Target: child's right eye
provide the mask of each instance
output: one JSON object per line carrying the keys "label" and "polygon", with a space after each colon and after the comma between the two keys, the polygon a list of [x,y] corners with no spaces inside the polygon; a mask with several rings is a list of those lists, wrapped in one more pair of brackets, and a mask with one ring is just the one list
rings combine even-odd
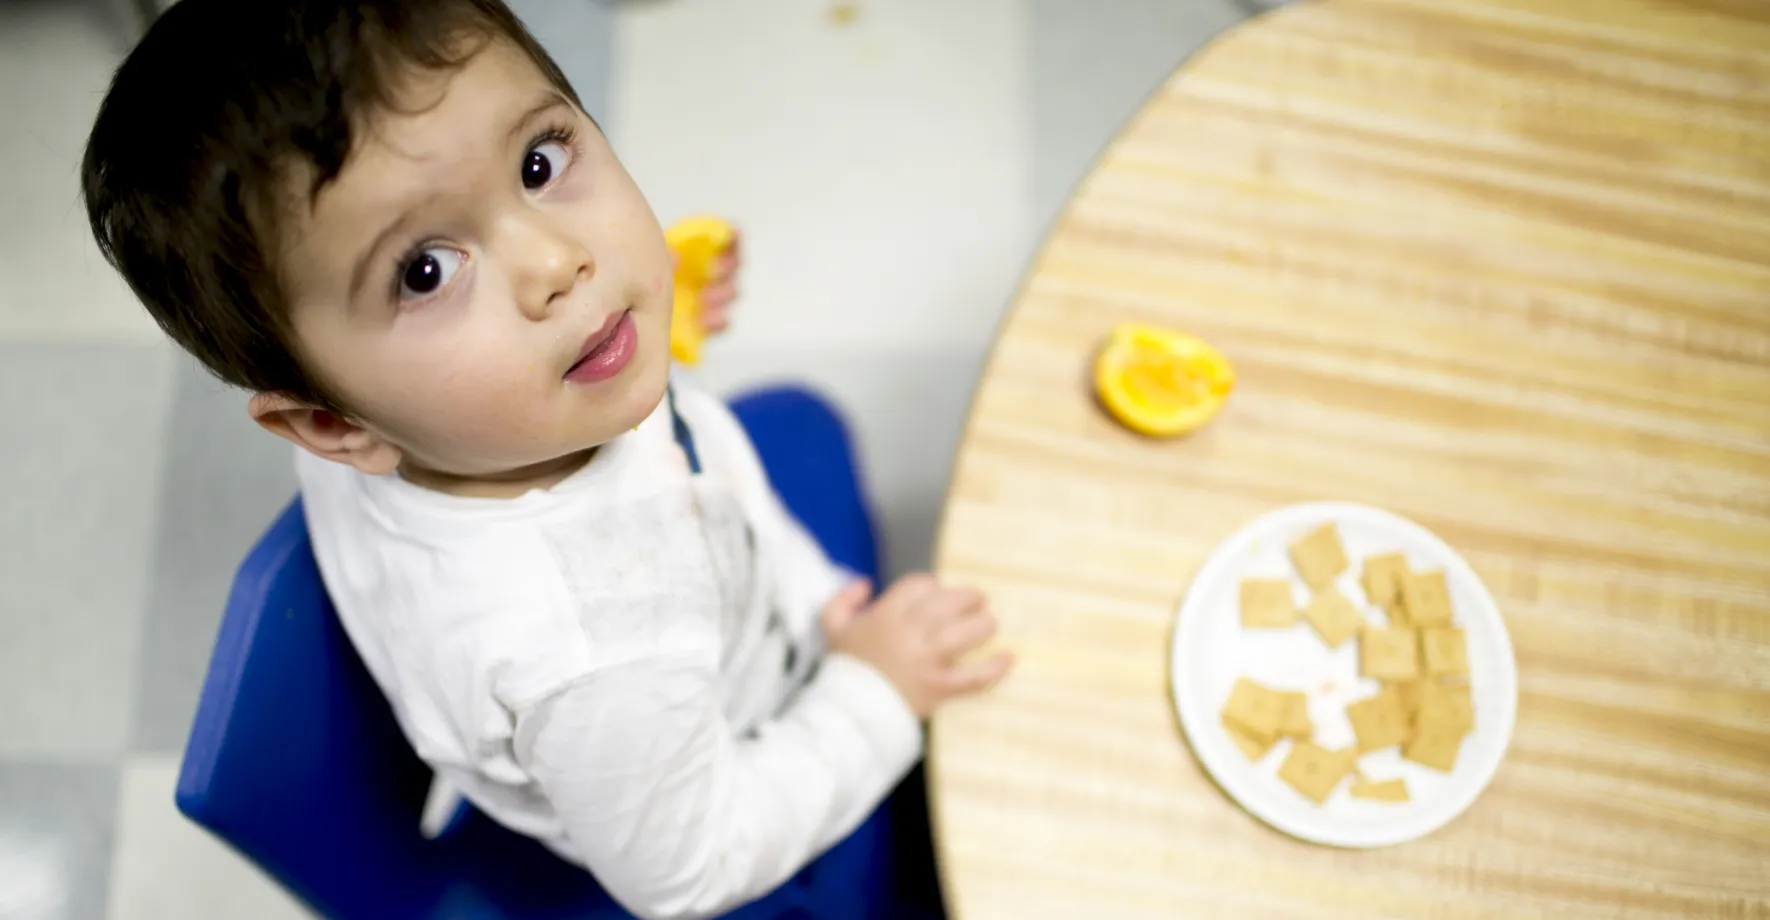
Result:
{"label": "child's right eye", "polygon": [[458,271],[465,258],[464,254],[455,249],[443,247],[430,247],[422,250],[405,262],[401,270],[399,299],[421,299],[429,296],[442,288]]}

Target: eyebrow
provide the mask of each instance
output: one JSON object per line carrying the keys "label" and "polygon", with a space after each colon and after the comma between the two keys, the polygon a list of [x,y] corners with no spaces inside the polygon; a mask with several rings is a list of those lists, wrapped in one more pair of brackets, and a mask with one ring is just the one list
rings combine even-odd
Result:
{"label": "eyebrow", "polygon": [[[412,207],[405,210],[377,234],[368,246],[362,250],[355,262],[352,271],[348,290],[351,301],[355,302],[360,293],[374,255],[380,251],[388,240],[403,230],[418,207]],[[427,196],[419,206],[433,200],[434,196]]]}
{"label": "eyebrow", "polygon": [[506,144],[516,138],[528,124],[542,114],[563,107],[570,108],[573,104],[557,90],[550,88],[536,104],[532,106],[512,123],[505,136]]}
{"label": "eyebrow", "polygon": [[[399,215],[380,231],[358,257],[353,266],[348,287],[350,299],[354,302],[360,293],[374,255],[380,251],[388,240],[401,232],[413,214],[423,206],[434,200],[437,196],[433,193],[424,197],[416,206],[404,209]],[[505,135],[504,143],[508,144],[517,138],[529,124],[542,114],[564,107],[572,107],[572,103],[556,89],[549,89],[544,96],[512,122]]]}

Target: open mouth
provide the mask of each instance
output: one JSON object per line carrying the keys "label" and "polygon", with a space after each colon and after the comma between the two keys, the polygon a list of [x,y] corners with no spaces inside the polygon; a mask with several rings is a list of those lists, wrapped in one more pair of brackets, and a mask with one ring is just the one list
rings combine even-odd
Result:
{"label": "open mouth", "polygon": [[637,348],[637,331],[629,309],[610,317],[603,326],[587,338],[576,361],[569,367],[564,375],[566,380],[583,383],[597,382],[617,376],[630,362]]}

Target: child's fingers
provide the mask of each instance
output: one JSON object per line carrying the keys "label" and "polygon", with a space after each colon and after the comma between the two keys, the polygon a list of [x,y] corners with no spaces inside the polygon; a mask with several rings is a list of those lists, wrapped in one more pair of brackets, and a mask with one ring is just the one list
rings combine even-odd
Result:
{"label": "child's fingers", "polygon": [[901,577],[890,587],[881,599],[881,604],[889,604],[907,608],[912,613],[920,613],[919,608],[925,600],[937,594],[940,590],[938,583],[931,575],[924,573],[916,573]]}
{"label": "child's fingers", "polygon": [[868,579],[858,579],[848,584],[827,603],[822,613],[822,623],[827,635],[836,635],[843,631],[866,607],[872,595],[872,586]]}
{"label": "child's fingers", "polygon": [[873,592],[871,580],[866,578],[856,578],[846,584],[834,597],[831,603],[857,612],[865,607],[871,599]]}
{"label": "child's fingers", "polygon": [[727,279],[737,272],[743,261],[741,245],[742,237],[740,233],[734,229],[732,243],[714,259],[712,267],[712,277],[716,279]]}
{"label": "child's fingers", "polygon": [[955,694],[974,693],[989,689],[998,683],[1006,676],[1012,665],[1012,656],[1007,653],[1000,653],[985,659],[959,664],[946,671],[943,681],[945,691]]}
{"label": "child's fingers", "polygon": [[734,281],[728,280],[710,285],[702,289],[701,298],[704,310],[710,307],[719,308],[726,308],[738,298],[738,290]]}
{"label": "child's fingers", "polygon": [[729,307],[722,305],[703,304],[700,318],[703,331],[710,333],[719,333],[724,331],[730,326],[730,311]]}
{"label": "child's fingers", "polygon": [[977,648],[994,637],[998,629],[998,623],[994,617],[979,609],[960,617],[937,630],[933,639],[933,646],[944,661],[952,661]]}
{"label": "child's fingers", "polygon": [[981,591],[970,588],[944,589],[929,597],[922,612],[923,617],[931,623],[942,623],[971,615],[982,610],[986,603],[986,598]]}

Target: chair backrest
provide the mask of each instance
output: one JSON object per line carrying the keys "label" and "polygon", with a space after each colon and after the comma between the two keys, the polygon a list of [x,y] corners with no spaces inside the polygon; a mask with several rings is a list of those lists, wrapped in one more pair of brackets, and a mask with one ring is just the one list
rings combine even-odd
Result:
{"label": "chair backrest", "polygon": [[386,701],[349,643],[326,592],[313,555],[301,503],[297,498],[259,540],[239,569],[221,626],[179,779],[177,802],[181,811],[225,840],[323,916],[345,920],[416,920],[422,918],[522,918],[526,920],[629,918],[583,870],[564,862],[536,841],[509,831],[471,808],[436,841],[424,839],[418,825],[431,774],[410,749]]}
{"label": "chair backrest", "polygon": [[300,499],[290,504],[244,560],[233,585],[180,774],[176,800],[183,813],[223,838],[325,916],[402,918],[426,915],[445,884],[443,870],[417,829],[431,773],[407,746],[386,703],[348,641],[333,610],[313,558]]}
{"label": "chair backrest", "polygon": [[730,406],[751,441],[771,483],[785,506],[807,528],[833,562],[880,585],[881,561],[873,515],[845,420],[829,402],[810,390],[795,386],[772,386],[732,398]]}

